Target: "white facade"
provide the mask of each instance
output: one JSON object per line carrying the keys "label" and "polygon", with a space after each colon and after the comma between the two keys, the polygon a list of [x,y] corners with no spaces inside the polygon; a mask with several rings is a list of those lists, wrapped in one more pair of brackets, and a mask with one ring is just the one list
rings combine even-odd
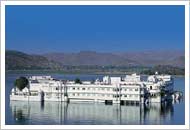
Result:
{"label": "white facade", "polygon": [[[166,88],[171,85],[167,82],[173,82],[170,77],[157,75],[149,76],[146,81],[141,81],[141,75],[131,74],[133,75],[127,75],[123,81],[121,77],[113,77],[105,76],[101,82],[99,79],[92,83],[89,81],[83,81],[82,84],[77,84],[72,81],[68,81],[64,82],[60,80],[56,80],[49,76],[35,76],[29,77],[29,89],[25,88],[21,92],[13,88],[10,96],[10,100],[18,100],[41,101],[85,101],[96,102],[127,103],[131,102],[135,103],[156,102],[161,102],[161,98],[160,93],[162,87]],[[172,89],[173,91],[173,86]]]}
{"label": "white facade", "polygon": [[130,75],[126,75],[125,80],[127,82],[141,82],[141,76],[136,74],[137,73]]}
{"label": "white facade", "polygon": [[103,79],[103,83],[107,84],[111,84],[111,80],[109,76],[104,76]]}
{"label": "white facade", "polygon": [[120,84],[121,82],[121,77],[110,77],[111,83],[112,84],[117,85],[115,84]]}

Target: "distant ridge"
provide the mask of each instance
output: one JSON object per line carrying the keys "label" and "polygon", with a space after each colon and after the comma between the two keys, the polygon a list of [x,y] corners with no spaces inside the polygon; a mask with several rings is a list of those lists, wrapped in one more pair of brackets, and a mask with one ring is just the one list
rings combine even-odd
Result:
{"label": "distant ridge", "polygon": [[176,67],[184,68],[185,66],[185,52],[183,51],[169,50],[171,51],[151,51],[135,52],[120,53],[117,55],[131,59],[135,60],[133,61],[138,61],[139,64],[143,66],[147,66],[164,65],[170,65]]}
{"label": "distant ridge", "polygon": [[138,63],[137,62],[121,56],[111,53],[102,53],[91,51],[80,51],[82,52],[74,53],[52,53],[44,54],[43,57],[44,55],[47,59],[52,60],[56,62],[58,62],[64,65],[74,65],[78,66],[83,65],[94,65],[105,66],[109,65],[116,66],[129,66],[138,65]]}
{"label": "distant ridge", "polygon": [[11,50],[6,50],[6,68],[7,70],[26,69],[57,69],[61,69],[65,66],[119,66],[123,66],[127,67],[132,66],[139,66],[150,67],[158,65],[171,65],[169,66],[184,68],[185,61],[184,52],[182,51],[159,51],[155,52],[151,51],[145,52],[138,52],[116,53],[103,53],[91,51],[83,51],[76,53],[50,53],[38,55],[31,54],[27,54],[22,52]]}
{"label": "distant ridge", "polygon": [[64,65],[100,65],[100,66],[104,65],[123,66],[146,66],[165,65],[170,65],[176,67],[184,68],[185,62],[184,52],[182,51],[174,51],[170,50],[172,51],[154,51],[136,52],[116,53],[102,53],[91,51],[83,51],[76,53],[49,53],[42,55],[44,56],[48,59],[53,61],[58,62]]}

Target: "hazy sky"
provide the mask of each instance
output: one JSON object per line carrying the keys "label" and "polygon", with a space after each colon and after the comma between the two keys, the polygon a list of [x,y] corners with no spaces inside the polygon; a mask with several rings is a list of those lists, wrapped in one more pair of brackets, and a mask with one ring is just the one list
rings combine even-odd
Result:
{"label": "hazy sky", "polygon": [[184,36],[185,32],[185,23],[184,6],[6,6],[6,49],[18,50],[29,53],[63,52],[77,52],[83,50],[87,50],[103,52],[122,52],[133,51],[156,50],[184,50],[185,38]]}

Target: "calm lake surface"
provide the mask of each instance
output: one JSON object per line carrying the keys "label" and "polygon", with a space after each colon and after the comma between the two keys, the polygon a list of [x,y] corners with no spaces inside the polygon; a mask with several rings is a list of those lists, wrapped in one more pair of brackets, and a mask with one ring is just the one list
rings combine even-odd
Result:
{"label": "calm lake surface", "polygon": [[[173,102],[162,105],[158,103],[152,104],[146,106],[142,105],[130,105],[126,106],[112,105],[106,105],[102,103],[74,103],[46,102],[42,103],[40,102],[36,102],[10,101],[9,97],[12,87],[13,89],[14,80],[20,76],[43,75],[41,74],[16,74],[6,73],[6,102],[5,106],[6,114],[5,112],[6,120],[5,118],[6,125],[61,125],[59,124],[68,125],[184,125],[185,121],[185,103],[184,99],[179,102]],[[76,74],[77,75],[71,74],[48,74],[53,77],[59,79],[66,79],[73,80],[77,77],[83,80],[90,80],[98,78],[102,79],[103,75],[83,75],[85,74],[80,75]],[[184,92],[185,86],[185,77],[175,77],[174,89]]]}

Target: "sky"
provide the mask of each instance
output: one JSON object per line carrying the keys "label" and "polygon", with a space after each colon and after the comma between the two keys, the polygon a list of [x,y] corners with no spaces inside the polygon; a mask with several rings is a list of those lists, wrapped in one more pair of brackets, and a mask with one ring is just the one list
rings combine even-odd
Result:
{"label": "sky", "polygon": [[6,50],[16,50],[28,53],[37,53],[60,52],[77,52],[82,51],[113,52],[120,52],[156,50],[184,50],[185,38],[185,7],[183,6],[135,6],[28,6],[8,5],[6,8],[6,33],[5,31],[6,39]]}

